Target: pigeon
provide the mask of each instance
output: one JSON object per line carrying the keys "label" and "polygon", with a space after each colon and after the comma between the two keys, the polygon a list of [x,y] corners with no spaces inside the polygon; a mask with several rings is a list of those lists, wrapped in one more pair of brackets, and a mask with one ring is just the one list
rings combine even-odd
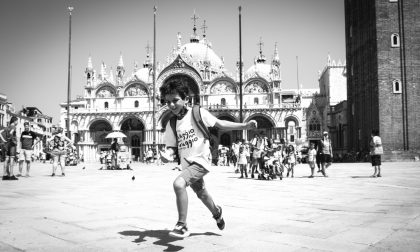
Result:
{"label": "pigeon", "polygon": [[132,178],[133,182],[135,180],[135,176],[133,176]]}
{"label": "pigeon", "polygon": [[81,168],[84,169],[85,169],[85,167]]}

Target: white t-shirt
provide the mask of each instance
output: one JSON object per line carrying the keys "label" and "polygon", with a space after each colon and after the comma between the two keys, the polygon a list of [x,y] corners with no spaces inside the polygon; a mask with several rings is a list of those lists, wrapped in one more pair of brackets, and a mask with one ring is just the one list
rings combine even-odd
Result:
{"label": "white t-shirt", "polygon": [[[196,124],[192,114],[192,109],[188,108],[186,115],[181,120],[177,120],[176,127],[178,146],[177,145],[177,141],[171,128],[170,122],[167,123],[165,132],[163,137],[163,141],[167,147],[178,147],[178,152],[181,162],[181,166],[183,169],[189,166],[189,163],[195,162],[201,165],[208,170],[211,168],[211,157],[209,140],[205,139],[203,133],[201,132]],[[200,108],[201,116],[204,123],[207,127],[213,127],[217,120],[217,118],[204,109]]]}
{"label": "white t-shirt", "polygon": [[309,149],[308,152],[308,161],[310,162],[314,162],[316,161],[316,157],[317,151],[314,149]]}
{"label": "white t-shirt", "polygon": [[247,157],[251,156],[250,155],[247,150],[243,150],[243,152],[241,152],[237,155],[239,156],[238,164],[247,164],[248,162]]}

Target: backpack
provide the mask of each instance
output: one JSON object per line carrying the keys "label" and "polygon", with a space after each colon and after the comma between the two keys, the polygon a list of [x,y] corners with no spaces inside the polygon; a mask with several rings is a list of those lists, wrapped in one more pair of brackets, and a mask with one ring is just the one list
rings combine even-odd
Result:
{"label": "backpack", "polygon": [[[201,116],[200,107],[199,105],[194,105],[192,108],[192,115],[195,122],[197,126],[199,131],[204,135],[204,138],[208,140],[210,144],[210,153],[213,155],[214,152],[217,147],[215,143],[214,137],[218,137],[217,136],[218,133],[216,128],[214,127],[207,127],[204,123]],[[177,138],[176,125],[177,119],[175,115],[171,113],[169,120],[162,120],[164,124],[165,122],[164,128],[166,127],[166,123],[169,121],[172,130],[178,142]],[[176,159],[178,160],[178,164],[180,164],[180,160],[177,150],[176,153]]]}

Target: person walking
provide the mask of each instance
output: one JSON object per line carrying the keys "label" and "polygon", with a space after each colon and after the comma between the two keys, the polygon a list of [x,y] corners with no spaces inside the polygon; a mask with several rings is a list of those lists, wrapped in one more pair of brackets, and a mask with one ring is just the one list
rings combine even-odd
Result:
{"label": "person walking", "polygon": [[50,148],[51,152],[50,153],[53,158],[53,167],[51,176],[54,177],[57,169],[58,165],[60,165],[62,174],[62,176],[65,176],[65,162],[67,150],[67,148],[74,148],[72,141],[67,137],[63,134],[63,129],[62,127],[58,127],[56,132],[54,134],[48,141]]}
{"label": "person walking", "polygon": [[381,172],[381,156],[383,153],[382,141],[379,135],[379,130],[377,129],[373,129],[371,133],[370,146],[371,163],[374,168],[374,173],[371,177],[382,177]]}
{"label": "person walking", "polygon": [[324,176],[324,177],[328,177],[326,170],[331,164],[333,156],[332,145],[327,131],[324,131],[323,134],[323,138],[321,141],[322,152],[321,161],[321,171]]}
{"label": "person walking", "polygon": [[296,164],[296,155],[295,150],[293,146],[294,145],[289,145],[286,151],[287,161],[288,166],[287,175],[285,176],[289,177],[289,173],[291,173],[291,177],[294,178],[294,168]]}
{"label": "person walking", "polygon": [[29,122],[25,122],[24,125],[24,130],[21,134],[20,143],[21,141],[21,148],[19,160],[19,174],[16,176],[22,176],[23,170],[24,162],[26,162],[26,177],[29,177],[30,175],[31,158],[33,154],[33,150],[34,146],[40,141],[34,142],[37,138],[35,132],[31,131]]}
{"label": "person walking", "polygon": [[[168,235],[179,238],[184,238],[190,235],[187,225],[188,199],[186,188],[190,186],[198,197],[211,213],[216,221],[217,226],[222,231],[225,227],[225,222],[222,215],[222,207],[215,204],[204,182],[204,176],[208,173],[211,168],[211,159],[210,142],[199,128],[192,114],[193,109],[188,106],[190,90],[188,89],[189,84],[186,79],[180,78],[175,78],[163,84],[160,88],[161,96],[167,104],[169,109],[175,117],[175,129],[172,129],[171,123],[166,124],[163,142],[166,143],[166,151],[161,153],[162,161],[167,162],[173,160],[177,152],[183,169],[172,185],[176,196],[176,202],[178,213],[178,220],[173,230]],[[222,130],[236,130],[253,129],[257,127],[257,123],[254,119],[246,123],[237,123],[218,119],[206,110],[200,107],[201,119],[205,126],[210,127],[214,126]]]}
{"label": "person walking", "polygon": [[1,140],[3,143],[3,149],[5,156],[4,166],[4,170],[2,180],[19,180],[14,174],[14,165],[15,161],[17,144],[16,133],[16,127],[18,123],[18,119],[16,116],[12,116],[9,123],[9,126],[1,130],[0,134]]}
{"label": "person walking", "polygon": [[311,176],[310,174],[309,178],[313,178],[314,177],[314,173],[316,160],[317,152],[315,148],[315,144],[313,143],[311,143],[308,152],[308,163],[311,170]]}

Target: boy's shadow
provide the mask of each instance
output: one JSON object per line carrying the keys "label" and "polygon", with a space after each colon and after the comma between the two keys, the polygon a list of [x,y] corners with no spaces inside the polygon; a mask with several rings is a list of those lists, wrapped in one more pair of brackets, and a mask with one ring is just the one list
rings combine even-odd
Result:
{"label": "boy's shadow", "polygon": [[[179,251],[183,249],[185,247],[170,244],[170,243],[181,239],[177,238],[176,238],[169,236],[169,230],[148,230],[140,231],[130,230],[126,230],[128,231],[123,231],[118,233],[125,236],[137,236],[139,237],[132,242],[136,243],[140,243],[145,241],[147,241],[143,238],[148,237],[158,238],[158,240],[152,243],[154,244],[162,246],[166,246],[167,248],[162,251]],[[207,232],[203,233],[191,233],[190,236],[206,235],[207,236],[221,236],[221,235],[211,232]]]}

